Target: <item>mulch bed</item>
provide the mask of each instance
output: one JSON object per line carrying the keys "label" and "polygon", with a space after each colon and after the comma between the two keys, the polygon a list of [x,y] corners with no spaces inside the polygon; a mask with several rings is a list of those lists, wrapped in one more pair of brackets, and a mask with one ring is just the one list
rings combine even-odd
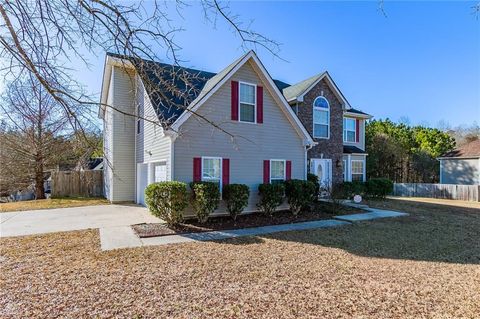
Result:
{"label": "mulch bed", "polygon": [[[312,221],[332,218],[333,214],[330,205],[323,203],[319,203],[310,211],[301,212],[298,216],[294,216],[289,210],[278,211],[274,213],[273,217],[264,214],[260,212],[242,215],[238,216],[236,222],[229,216],[221,216],[211,217],[206,223],[202,224],[194,219],[188,220],[174,228],[168,228],[165,224],[155,223],[131,225],[133,229],[140,238],[154,237],[180,234],[204,232],[212,231],[237,229],[266,226]],[[358,208],[342,207],[340,211],[334,213],[336,215],[358,213],[364,211]]]}

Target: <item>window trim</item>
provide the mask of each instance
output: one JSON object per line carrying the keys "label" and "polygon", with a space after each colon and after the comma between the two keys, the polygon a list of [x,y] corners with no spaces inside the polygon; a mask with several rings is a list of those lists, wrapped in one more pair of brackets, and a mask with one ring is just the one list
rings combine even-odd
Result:
{"label": "window trim", "polygon": [[273,179],[274,180],[282,180],[278,178],[272,179],[272,162],[283,162],[284,166],[283,179],[284,183],[286,180],[286,160],[282,159],[270,159],[269,162],[269,182],[271,185]]}
{"label": "window trim", "polygon": [[[257,84],[247,82],[243,81],[238,81],[239,85],[238,86],[238,122],[252,124],[257,124]],[[241,101],[241,86],[242,84],[255,87],[254,88],[254,103],[242,102]],[[254,120],[253,122],[247,121],[242,121],[241,118],[241,104],[253,105],[254,107]]]}
{"label": "window trim", "polygon": [[[330,111],[331,109],[329,101],[325,97],[321,95],[322,96],[317,96],[314,100],[312,106],[312,132],[313,138],[324,139],[329,139],[330,137]],[[327,112],[328,116],[327,132],[327,137],[317,136],[315,134],[315,118],[314,114],[316,110],[324,112]],[[320,98],[323,99],[327,102],[328,107],[327,109],[320,107],[315,106],[315,101]],[[320,125],[326,125],[321,123],[316,123]]]}
{"label": "window trim", "polygon": [[366,179],[366,175],[365,168],[366,170],[365,163],[366,165],[365,160],[356,160],[352,159],[351,162],[351,179],[353,182],[353,175],[360,175],[360,173],[354,173],[353,170],[353,164],[354,162],[358,162],[362,163],[362,171],[361,176],[362,174],[362,180],[360,181],[365,181]]}
{"label": "window trim", "polygon": [[343,159],[343,172],[344,182],[348,181],[347,163],[348,161],[347,159]]}
{"label": "window trim", "polygon": [[[343,142],[348,143],[357,143],[357,123],[356,118],[348,117],[343,116]],[[354,135],[354,140],[352,141],[348,141],[347,138],[347,132],[352,132],[352,131],[347,129],[345,123],[346,125],[345,120],[352,120],[354,123],[354,131],[353,129]]]}

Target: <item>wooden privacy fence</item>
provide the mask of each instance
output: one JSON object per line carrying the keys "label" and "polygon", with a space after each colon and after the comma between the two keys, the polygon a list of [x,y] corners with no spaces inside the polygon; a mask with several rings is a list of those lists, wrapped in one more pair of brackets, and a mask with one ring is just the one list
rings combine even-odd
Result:
{"label": "wooden privacy fence", "polygon": [[103,196],[103,170],[86,170],[84,171],[62,171],[52,172],[52,176],[51,197],[98,197]]}
{"label": "wooden privacy fence", "polygon": [[394,183],[394,196],[413,197],[425,197],[430,198],[451,199],[469,201],[480,201],[480,185],[467,185],[445,184],[409,183]]}

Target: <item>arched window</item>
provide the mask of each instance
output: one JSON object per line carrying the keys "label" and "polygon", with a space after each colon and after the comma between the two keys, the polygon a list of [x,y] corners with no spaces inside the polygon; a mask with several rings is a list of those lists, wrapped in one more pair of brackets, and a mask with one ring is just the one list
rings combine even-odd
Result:
{"label": "arched window", "polygon": [[330,109],[329,102],[325,97],[319,96],[314,100],[313,107],[313,138],[323,138],[328,139],[329,137]]}

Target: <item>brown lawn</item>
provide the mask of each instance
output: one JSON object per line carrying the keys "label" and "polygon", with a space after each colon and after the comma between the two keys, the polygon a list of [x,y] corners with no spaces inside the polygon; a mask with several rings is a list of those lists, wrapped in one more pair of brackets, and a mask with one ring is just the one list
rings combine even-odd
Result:
{"label": "brown lawn", "polygon": [[109,203],[106,199],[102,198],[56,198],[54,199],[49,199],[35,200],[3,203],[0,203],[0,213],[2,212],[23,211],[28,210],[49,209],[56,208],[75,207],[97,205],[104,205]]}
{"label": "brown lawn", "polygon": [[441,205],[411,201],[389,200],[372,205],[407,211],[412,216],[366,222],[336,229],[294,232],[206,243],[195,243],[100,252],[98,232],[94,230],[15,238],[1,239],[0,318],[66,317],[173,318],[427,318],[476,318],[480,313],[480,208],[474,204],[455,206],[455,202]]}

